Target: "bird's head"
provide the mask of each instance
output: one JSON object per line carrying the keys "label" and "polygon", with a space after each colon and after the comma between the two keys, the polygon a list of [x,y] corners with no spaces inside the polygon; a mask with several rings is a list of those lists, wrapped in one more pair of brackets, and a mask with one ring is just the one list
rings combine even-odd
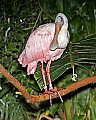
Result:
{"label": "bird's head", "polygon": [[58,13],[57,17],[56,15],[55,24],[55,28],[57,24],[59,26],[57,27],[68,26],[68,20],[66,16],[62,13]]}
{"label": "bird's head", "polygon": [[56,15],[55,24],[55,31],[53,40],[51,44],[50,45],[50,50],[55,50],[58,46],[58,40],[57,42],[58,35],[59,33],[63,26],[64,27],[67,29],[68,27],[68,20],[66,16],[62,13],[58,13],[57,17]]}

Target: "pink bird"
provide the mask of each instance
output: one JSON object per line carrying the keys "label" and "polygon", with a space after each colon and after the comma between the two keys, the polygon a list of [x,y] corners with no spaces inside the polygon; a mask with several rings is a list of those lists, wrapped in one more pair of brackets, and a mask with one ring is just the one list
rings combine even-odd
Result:
{"label": "pink bird", "polygon": [[[41,69],[42,77],[44,84],[44,89],[46,94],[50,94],[55,91],[52,85],[50,74],[50,68],[51,62],[60,58],[66,48],[67,45],[69,41],[69,37],[68,24],[68,20],[66,16],[64,14],[60,13],[56,16],[55,23],[48,23],[40,26],[34,31],[30,35],[24,50],[23,51],[18,60],[21,65],[22,63],[22,67],[28,66],[27,67],[27,73],[28,75],[32,74],[36,71],[37,65],[40,60],[41,63]],[[45,77],[45,73],[47,74],[49,85],[49,89],[48,89]],[[46,73],[43,66],[43,64],[44,62],[47,63],[46,69]],[[63,101],[59,93],[60,92],[57,92],[61,100],[62,101]],[[51,95],[50,98],[51,99]],[[51,100],[49,101],[51,102]]]}

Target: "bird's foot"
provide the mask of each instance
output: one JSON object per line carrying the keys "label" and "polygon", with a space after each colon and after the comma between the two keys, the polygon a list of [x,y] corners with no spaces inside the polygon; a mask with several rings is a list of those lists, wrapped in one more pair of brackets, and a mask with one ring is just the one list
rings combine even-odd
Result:
{"label": "bird's foot", "polygon": [[44,94],[48,94],[49,96],[50,102],[50,106],[52,106],[52,95],[50,95],[54,92],[53,91],[45,90]]}
{"label": "bird's foot", "polygon": [[51,91],[56,92],[59,97],[62,103],[63,101],[63,100],[57,88],[58,87],[53,87],[55,88]]}
{"label": "bird's foot", "polygon": [[44,93],[49,95],[50,103],[51,107],[52,105],[52,93],[57,93],[57,94],[59,97],[62,103],[63,101],[63,100],[57,88],[55,86],[54,90],[53,87],[51,88],[48,89],[50,90],[45,90],[45,92]]}
{"label": "bird's foot", "polygon": [[46,94],[52,94],[54,92],[47,90],[43,93]]}

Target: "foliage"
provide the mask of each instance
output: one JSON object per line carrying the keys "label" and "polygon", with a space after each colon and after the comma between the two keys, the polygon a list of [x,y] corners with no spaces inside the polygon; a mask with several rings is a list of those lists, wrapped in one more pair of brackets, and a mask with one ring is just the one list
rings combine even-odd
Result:
{"label": "foliage", "polygon": [[[70,46],[68,46],[66,50],[61,59],[52,63],[51,72],[51,76],[54,82],[53,83],[55,87],[61,88],[67,86],[72,83],[71,79],[72,75],[72,71],[71,67],[75,64],[75,71],[78,76],[77,80],[80,80],[91,75],[96,75],[96,30],[96,1],[92,0],[91,1],[79,0],[78,1],[74,0],[44,0],[42,3],[42,0],[28,0],[23,1],[17,0],[13,1],[4,0],[0,2],[0,63],[15,77],[22,83],[31,94],[39,94],[42,88],[42,84],[40,73],[40,68],[39,64],[35,75],[36,81],[33,76],[27,76],[26,72],[26,68],[22,68],[19,64],[17,60],[23,49],[30,34],[32,30],[36,29],[39,25],[44,24],[48,22],[54,22],[55,17],[58,12],[62,12],[68,17],[69,21],[69,28],[72,44],[72,52],[74,53],[71,61],[70,56]],[[0,102],[1,120],[16,120],[18,116],[18,120],[25,119],[31,120],[38,119],[42,113],[44,113],[54,118],[54,117],[58,116],[61,120],[67,118],[68,120],[72,119],[75,120],[80,119],[80,120],[84,119],[84,120],[88,119],[91,114],[91,119],[96,119],[95,111],[96,113],[96,94],[95,96],[96,89],[96,85],[92,85],[88,86],[69,94],[65,97],[63,97],[64,103],[61,103],[59,99],[53,100],[53,106],[50,108],[49,101],[45,101],[41,103],[37,103],[27,104],[23,98],[19,95],[16,95],[15,92],[18,91],[14,86],[10,85],[4,77],[0,73]],[[83,53],[87,51],[87,54]],[[81,59],[85,57],[87,59]],[[41,82],[38,82],[39,79]],[[79,45],[76,43],[80,43]],[[66,115],[63,114],[66,113]]]}

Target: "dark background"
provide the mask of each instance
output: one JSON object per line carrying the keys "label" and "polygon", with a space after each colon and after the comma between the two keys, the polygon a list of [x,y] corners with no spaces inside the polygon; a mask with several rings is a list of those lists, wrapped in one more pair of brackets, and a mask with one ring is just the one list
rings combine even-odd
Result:
{"label": "dark background", "polygon": [[[66,54],[64,53],[61,59],[52,63],[54,67],[58,64],[58,68],[55,68],[56,72],[54,74],[54,69],[51,69],[51,74],[54,86],[61,88],[63,88],[73,83],[71,80],[72,76],[72,68],[71,68],[74,63],[75,67],[75,72],[78,76],[77,81],[87,77],[96,75],[96,17],[96,0],[2,0],[0,3],[0,63],[16,78],[22,83],[31,94],[37,94],[41,93],[42,85],[43,85],[42,81],[38,82],[41,78],[40,70],[38,66],[34,79],[33,75],[28,76],[26,73],[26,68],[22,68],[20,64],[19,64],[17,60],[24,48],[28,38],[31,32],[36,29],[39,25],[51,22],[54,22],[56,15],[60,12],[64,13],[68,17],[69,23],[70,41],[74,43],[85,41],[80,45],[86,46],[83,50],[82,54],[73,54],[73,63],[70,63],[70,46],[67,47]],[[52,118],[57,117],[61,120],[65,119],[70,120],[88,120],[91,115],[91,120],[96,120],[96,85],[90,85],[63,97],[64,102],[62,104],[59,99],[53,100],[53,105],[51,108],[48,100],[40,103],[36,103],[28,104],[22,96],[14,94],[17,90],[12,84],[8,83],[7,79],[5,79],[0,73],[0,110],[2,120],[38,120],[41,116],[43,114]],[[74,44],[73,45],[73,50],[78,50],[82,49]],[[69,57],[64,58],[65,54]],[[82,58],[86,58],[85,60],[81,61]],[[61,61],[64,57],[63,62]],[[10,29],[8,32],[8,27]],[[86,52],[86,54],[83,53]]]}

